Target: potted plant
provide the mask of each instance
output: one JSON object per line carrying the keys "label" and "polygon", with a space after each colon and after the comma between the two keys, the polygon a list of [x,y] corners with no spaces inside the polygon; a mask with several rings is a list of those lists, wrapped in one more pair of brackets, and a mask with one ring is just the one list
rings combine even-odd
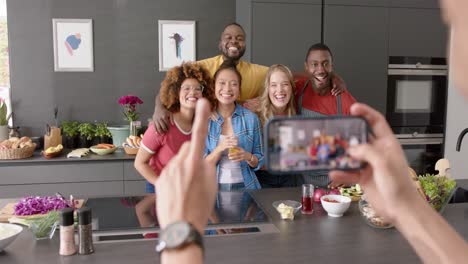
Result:
{"label": "potted plant", "polygon": [[63,133],[62,143],[65,148],[73,149],[78,147],[78,143],[79,139],[78,140],[79,130],[79,123],[76,121],[63,121],[62,124],[62,135]]}
{"label": "potted plant", "polygon": [[103,122],[101,123],[96,123],[95,126],[95,132],[93,141],[93,145],[101,143],[111,143],[112,135],[108,129],[107,127],[107,123]]}
{"label": "potted plant", "polygon": [[81,123],[78,128],[78,129],[80,135],[79,146],[81,148],[87,148],[91,146],[91,142],[95,134],[95,129],[93,124],[89,123]]}

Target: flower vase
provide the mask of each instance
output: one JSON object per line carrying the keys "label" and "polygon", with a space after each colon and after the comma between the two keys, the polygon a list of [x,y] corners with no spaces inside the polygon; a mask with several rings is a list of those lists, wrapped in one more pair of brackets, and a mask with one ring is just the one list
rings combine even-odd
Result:
{"label": "flower vase", "polygon": [[138,136],[138,132],[141,126],[141,122],[139,121],[130,121],[130,135],[134,136]]}

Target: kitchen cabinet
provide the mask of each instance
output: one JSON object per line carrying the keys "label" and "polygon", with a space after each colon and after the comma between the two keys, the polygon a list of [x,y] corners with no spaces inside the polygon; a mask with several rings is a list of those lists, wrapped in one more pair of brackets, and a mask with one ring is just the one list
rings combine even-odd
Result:
{"label": "kitchen cabinet", "polygon": [[400,8],[390,8],[389,41],[389,56],[406,56],[429,57],[446,57],[447,33],[447,29],[442,20],[440,10],[436,9]]}
{"label": "kitchen cabinet", "polygon": [[387,7],[389,4],[390,0],[325,0],[325,4],[328,5],[346,5],[365,6],[376,6]]}
{"label": "kitchen cabinet", "polygon": [[324,41],[330,48],[333,53],[333,63],[335,71],[344,79],[350,92],[358,101],[366,103],[383,113],[386,112],[387,83],[388,45],[388,37],[387,30],[389,17],[388,8],[382,7],[350,6],[346,6],[326,5],[324,16]]}
{"label": "kitchen cabinet", "polygon": [[293,71],[303,71],[304,67],[304,58],[310,45],[320,42],[321,36],[321,5],[313,2],[307,3],[291,3],[287,0],[280,3],[272,3],[252,2],[252,10],[251,57],[253,62],[269,66],[276,63],[286,64]]}
{"label": "kitchen cabinet", "polygon": [[391,7],[400,7],[419,8],[431,8],[435,9],[439,8],[439,0],[389,0],[389,3]]}
{"label": "kitchen cabinet", "polygon": [[144,193],[145,193],[146,185],[146,180],[138,173],[134,167],[134,163],[132,159],[131,161],[124,161],[124,194],[127,195],[140,195]]}
{"label": "kitchen cabinet", "polygon": [[[468,164],[467,160],[468,154],[468,134],[461,138],[460,137],[462,132],[468,127],[468,105],[465,97],[461,94],[459,89],[455,84],[453,78],[453,72],[449,72],[447,103],[446,124],[444,151],[444,157],[449,159],[451,167],[450,172],[452,176],[457,179],[468,179]],[[460,138],[461,142],[459,151],[456,150],[458,139]],[[468,189],[468,186],[461,186],[467,189]]]}
{"label": "kitchen cabinet", "polygon": [[59,161],[45,160],[39,157],[26,161],[17,160],[9,163],[5,162],[0,162],[0,198],[16,197],[20,197],[28,195],[52,195],[57,191],[65,195],[73,194],[77,196],[120,195],[140,195],[145,193],[145,181],[133,167],[133,158],[129,157],[122,153],[111,156],[96,156],[92,158],[80,160],[73,160],[63,159]]}

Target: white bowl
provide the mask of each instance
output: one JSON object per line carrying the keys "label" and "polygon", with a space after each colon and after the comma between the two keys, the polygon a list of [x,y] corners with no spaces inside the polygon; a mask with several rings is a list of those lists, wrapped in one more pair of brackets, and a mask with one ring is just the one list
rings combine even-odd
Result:
{"label": "white bowl", "polygon": [[[347,211],[350,206],[351,202],[351,198],[345,196],[339,195],[325,195],[321,197],[321,202],[322,206],[327,212],[329,216],[334,217],[340,217]],[[327,199],[336,201],[338,202],[328,202],[324,199]]]}
{"label": "white bowl", "polygon": [[[18,225],[5,223],[0,223],[0,252],[2,252],[4,248],[5,248],[12,242],[13,242],[23,229],[24,228]],[[3,237],[6,231],[9,235],[5,237]]]}

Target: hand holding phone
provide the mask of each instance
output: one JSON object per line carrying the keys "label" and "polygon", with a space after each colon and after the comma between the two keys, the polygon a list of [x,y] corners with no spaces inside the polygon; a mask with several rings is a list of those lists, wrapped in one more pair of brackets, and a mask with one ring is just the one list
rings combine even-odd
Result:
{"label": "hand holding phone", "polygon": [[348,116],[344,117],[340,116],[318,117],[298,117],[280,118],[275,118],[269,121],[265,128],[266,163],[267,169],[273,173],[289,173],[306,172],[318,170],[356,170],[363,167],[362,163],[351,158],[347,152],[348,147],[359,144],[367,143],[368,127],[366,121],[359,117]]}

